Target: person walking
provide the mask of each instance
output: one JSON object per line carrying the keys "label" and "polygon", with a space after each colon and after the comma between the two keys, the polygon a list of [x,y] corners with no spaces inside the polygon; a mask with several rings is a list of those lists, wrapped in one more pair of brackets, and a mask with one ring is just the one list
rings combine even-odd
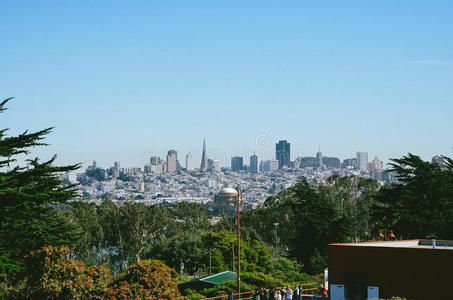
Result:
{"label": "person walking", "polygon": [[292,289],[288,286],[286,288],[286,300],[292,300],[293,294],[293,293]]}

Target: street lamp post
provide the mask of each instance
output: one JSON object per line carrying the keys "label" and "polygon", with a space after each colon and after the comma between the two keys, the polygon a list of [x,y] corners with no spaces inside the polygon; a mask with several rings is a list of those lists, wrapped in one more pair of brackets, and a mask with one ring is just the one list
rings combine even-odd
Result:
{"label": "street lamp post", "polygon": [[275,229],[275,246],[276,256],[278,256],[278,234],[277,232],[279,223],[277,222],[278,223],[274,223]]}
{"label": "street lamp post", "polygon": [[237,237],[238,251],[237,255],[238,259],[238,265],[237,272],[238,270],[237,277],[238,297],[238,299],[242,299],[241,298],[240,292],[241,294],[240,285],[240,252],[240,213],[241,195],[245,192],[252,189],[268,189],[265,187],[251,187],[246,189],[241,192],[240,193],[239,186],[237,188]]}

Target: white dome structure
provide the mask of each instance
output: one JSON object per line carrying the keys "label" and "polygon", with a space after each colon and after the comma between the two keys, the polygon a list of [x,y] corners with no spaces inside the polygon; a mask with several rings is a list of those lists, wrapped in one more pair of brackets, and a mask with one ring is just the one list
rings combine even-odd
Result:
{"label": "white dome structure", "polygon": [[235,194],[236,196],[237,192],[235,189],[227,187],[228,188],[224,188],[218,193],[223,194]]}
{"label": "white dome structure", "polygon": [[[237,190],[233,189],[235,188],[226,187],[221,190],[214,198],[214,202],[219,204],[228,205],[236,205],[238,198]],[[241,195],[239,195],[239,201],[243,200],[242,199]]]}

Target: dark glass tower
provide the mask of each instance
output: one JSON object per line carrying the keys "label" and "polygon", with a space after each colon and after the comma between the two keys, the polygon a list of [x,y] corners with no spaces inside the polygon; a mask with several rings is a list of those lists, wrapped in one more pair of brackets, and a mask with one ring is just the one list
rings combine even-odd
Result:
{"label": "dark glass tower", "polygon": [[237,172],[238,172],[244,169],[243,164],[243,157],[232,157],[231,160],[231,167],[232,171]]}
{"label": "dark glass tower", "polygon": [[284,166],[289,167],[290,167],[290,143],[289,143],[285,140],[280,140],[276,145],[276,160],[278,160],[279,169],[283,168]]}

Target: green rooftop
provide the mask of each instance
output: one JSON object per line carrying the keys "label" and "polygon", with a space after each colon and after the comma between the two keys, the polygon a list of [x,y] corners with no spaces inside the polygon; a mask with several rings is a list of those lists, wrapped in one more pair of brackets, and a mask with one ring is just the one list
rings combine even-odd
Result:
{"label": "green rooftop", "polygon": [[220,273],[219,273],[205,277],[191,280],[192,281],[185,282],[178,285],[179,290],[182,291],[189,288],[193,290],[201,290],[201,289],[214,287],[215,285],[223,283],[232,280],[236,280],[238,275],[234,272],[229,271],[225,271]]}

